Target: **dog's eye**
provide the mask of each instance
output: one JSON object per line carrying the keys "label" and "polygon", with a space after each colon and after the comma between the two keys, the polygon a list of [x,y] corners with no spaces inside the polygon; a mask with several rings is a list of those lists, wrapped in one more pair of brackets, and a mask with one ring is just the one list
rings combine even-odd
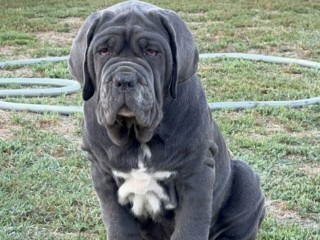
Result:
{"label": "dog's eye", "polygon": [[111,49],[107,48],[103,48],[99,50],[98,53],[103,56],[110,56],[112,53]]}
{"label": "dog's eye", "polygon": [[153,57],[158,55],[158,51],[153,49],[146,49],[146,55],[151,56]]}

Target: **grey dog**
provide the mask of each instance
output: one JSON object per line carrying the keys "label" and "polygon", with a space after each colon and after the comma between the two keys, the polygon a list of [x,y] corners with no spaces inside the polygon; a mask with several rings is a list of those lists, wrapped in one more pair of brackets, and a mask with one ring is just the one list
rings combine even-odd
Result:
{"label": "grey dog", "polygon": [[196,74],[198,62],[198,51],[192,36],[186,25],[176,13],[139,1],[127,1],[92,14],[85,21],[73,43],[69,61],[69,67],[73,77],[82,84],[84,104],[83,149],[87,151],[90,162],[93,184],[99,199],[108,240],[202,240],[225,239],[244,240],[255,239],[261,222],[265,214],[264,201],[259,178],[248,165],[241,161],[232,160],[219,129],[213,121],[200,80]]}

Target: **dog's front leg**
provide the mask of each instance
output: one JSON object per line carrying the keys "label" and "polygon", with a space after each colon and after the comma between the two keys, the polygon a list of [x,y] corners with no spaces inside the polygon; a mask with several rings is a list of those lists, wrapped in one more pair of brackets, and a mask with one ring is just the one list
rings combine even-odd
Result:
{"label": "dog's front leg", "polygon": [[177,190],[179,202],[175,217],[175,229],[170,239],[173,240],[207,240],[209,236],[209,232],[212,215],[212,204],[213,194],[212,194],[214,182],[214,168],[205,165],[198,171],[182,179],[177,184]]}
{"label": "dog's front leg", "polygon": [[129,210],[122,206],[118,203],[117,194],[117,187],[111,175],[104,172],[98,167],[96,163],[92,162],[91,165],[91,173],[94,187],[98,196],[100,203],[102,211],[102,217],[106,228],[108,240],[142,240],[139,232],[138,227],[134,219]]}

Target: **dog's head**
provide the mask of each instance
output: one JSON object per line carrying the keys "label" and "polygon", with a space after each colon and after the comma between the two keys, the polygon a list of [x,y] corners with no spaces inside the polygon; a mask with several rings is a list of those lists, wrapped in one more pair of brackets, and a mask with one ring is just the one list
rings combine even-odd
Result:
{"label": "dog's head", "polygon": [[154,129],[159,125],[163,116],[162,110],[164,103],[173,101],[177,96],[177,88],[180,83],[188,79],[196,73],[198,59],[198,52],[191,34],[184,23],[174,12],[162,9],[152,5],[138,1],[128,1],[95,13],[89,16],[81,28],[73,43],[69,60],[69,68],[74,78],[83,85],[83,98],[86,102],[94,96],[97,102],[96,115],[99,124],[107,128],[109,135],[113,142],[119,145],[124,144],[129,135],[134,133],[140,142],[147,142],[152,138]]}

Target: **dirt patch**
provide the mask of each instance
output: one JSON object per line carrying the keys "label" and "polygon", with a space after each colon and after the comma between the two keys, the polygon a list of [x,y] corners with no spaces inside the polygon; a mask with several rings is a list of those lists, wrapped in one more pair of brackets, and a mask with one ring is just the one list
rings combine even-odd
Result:
{"label": "dirt patch", "polygon": [[4,141],[11,138],[14,134],[12,130],[14,128],[19,128],[19,126],[12,124],[11,121],[9,112],[1,110],[0,111],[0,140]]}
{"label": "dirt patch", "polygon": [[75,37],[78,31],[78,30],[83,23],[84,21],[83,19],[74,17],[69,17],[71,18],[65,18],[61,20],[60,20],[58,24],[63,25],[68,25],[72,26],[72,30],[70,32],[62,33],[63,32],[58,33],[53,31],[43,32],[36,33],[36,38],[40,41],[47,42],[51,44],[68,45],[70,45]]}
{"label": "dirt patch", "polygon": [[23,68],[25,67],[13,70],[4,70],[0,69],[0,73],[1,77],[22,77],[27,78],[36,77],[40,77],[40,75],[38,75],[30,69],[28,68]]}
{"label": "dirt patch", "polygon": [[267,200],[266,202],[267,214],[271,214],[277,221],[285,223],[294,224],[298,224],[307,227],[317,227],[318,225],[317,221],[313,220],[314,219],[303,218],[296,212],[288,209],[288,205],[286,202],[278,200]]}
{"label": "dirt patch", "polygon": [[28,59],[32,57],[30,55],[25,53],[25,52],[21,46],[9,46],[3,45],[5,46],[1,46],[1,61],[17,60],[22,59]]}
{"label": "dirt patch", "polygon": [[19,49],[17,48],[19,47],[9,46],[2,46],[1,49],[1,54],[4,55],[12,55],[13,52]]}
{"label": "dirt patch", "polygon": [[315,144],[319,144],[320,135],[320,131],[315,130],[317,129],[313,129],[311,130],[307,130],[299,132],[292,132],[291,135],[295,137],[308,138],[313,138],[315,142]]}
{"label": "dirt patch", "polygon": [[320,175],[320,165],[318,164],[307,164],[303,167],[298,169],[301,171],[307,174],[307,175],[316,176]]}
{"label": "dirt patch", "polygon": [[[82,140],[80,133],[81,129],[81,119],[66,116],[50,117],[44,116],[39,114],[29,113],[24,112],[22,117],[28,120],[32,120],[35,125],[35,129],[42,131],[48,131],[53,132],[67,139],[67,140],[80,147]],[[9,139],[13,137],[15,132],[23,127],[13,123],[12,124],[11,117],[13,113],[9,111],[0,110],[0,140],[4,140]]]}
{"label": "dirt patch", "polygon": [[44,32],[36,33],[36,38],[40,41],[44,42],[48,42],[50,44],[69,45],[71,44],[76,35],[76,31],[74,31],[66,33],[59,33],[52,31],[47,31],[49,32]]}
{"label": "dirt patch", "polygon": [[270,133],[283,133],[287,131],[287,130],[284,126],[274,122],[270,121],[269,121],[265,127],[264,127],[267,132]]}
{"label": "dirt patch", "polygon": [[65,117],[61,116],[60,119],[59,123],[52,128],[55,130],[56,134],[57,133],[64,136],[65,137],[71,142],[72,142],[79,146],[82,142],[82,138],[76,133],[81,131],[80,129],[80,125],[77,119],[72,119],[69,117]]}
{"label": "dirt patch", "polygon": [[60,116],[57,118],[49,119],[51,118],[43,118],[40,114],[38,119],[35,124],[36,124],[37,129],[42,130],[53,132],[66,138],[71,142],[75,143],[80,146],[81,140],[82,140],[78,133],[80,132],[80,127],[79,120],[77,119],[65,116]]}
{"label": "dirt patch", "polygon": [[207,17],[207,13],[205,12],[194,12],[196,13],[184,12],[179,11],[176,13],[180,16],[185,17],[185,16],[198,18],[201,17]]}
{"label": "dirt patch", "polygon": [[257,49],[251,49],[246,53],[253,54],[257,54],[273,56],[278,57],[299,58],[307,58],[302,56],[306,56],[307,53],[301,49],[297,49],[299,48],[296,46],[294,46],[282,44],[283,45],[278,48],[275,48],[271,46],[264,46],[263,48]]}
{"label": "dirt patch", "polygon": [[79,26],[83,24],[84,20],[82,18],[72,17],[68,17],[70,18],[65,18],[60,20],[59,23],[60,24],[66,24],[75,26]]}

